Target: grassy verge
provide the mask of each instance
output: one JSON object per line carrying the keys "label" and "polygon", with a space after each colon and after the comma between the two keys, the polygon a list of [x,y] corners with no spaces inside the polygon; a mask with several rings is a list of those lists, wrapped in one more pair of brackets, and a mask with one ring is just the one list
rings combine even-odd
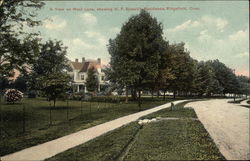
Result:
{"label": "grassy verge", "polygon": [[128,149],[125,148],[133,137],[135,137],[134,133],[138,127],[138,123],[132,123],[129,125],[113,131],[96,139],[48,159],[48,161],[75,160],[97,160],[101,161],[110,160],[116,160],[117,156],[121,154],[125,156],[119,156],[119,158],[123,158],[123,160],[135,160],[139,161],[152,160],[226,160],[220,153],[218,149],[203,126],[199,121],[189,119],[192,118],[197,118],[197,117],[193,109],[185,109],[181,108],[188,102],[179,104],[178,106],[173,112],[168,109],[165,109],[149,115],[144,118],[150,118],[158,116],[165,117],[177,117],[181,119],[177,120],[172,120],[155,122],[144,125],[140,130],[139,134],[131,144]]}
{"label": "grassy verge", "polygon": [[46,160],[49,161],[79,161],[84,160],[99,161],[103,160],[104,161],[111,161],[115,160],[120,153],[130,141],[134,136],[136,132],[140,126],[136,123],[135,122],[125,126],[124,126],[114,131],[112,131],[97,138],[88,142],[87,143],[66,151],[49,159]]}
{"label": "grassy verge", "polygon": [[149,118],[162,117],[169,117],[186,118],[197,118],[197,116],[194,110],[189,108],[182,108],[189,102],[191,101],[185,101],[187,102],[183,102],[178,104],[174,106],[174,110],[172,110],[169,108],[164,109],[154,113],[150,114],[146,116],[142,117],[142,119],[146,118],[151,119]]}
{"label": "grassy verge", "polygon": [[124,160],[135,160],[139,161],[154,160],[226,160],[220,153],[207,132],[199,121],[188,120],[182,119],[184,120],[176,120],[162,121],[149,124],[144,126],[136,142],[132,147],[127,155],[126,155]]}
{"label": "grassy verge", "polygon": [[[2,156],[19,150],[42,143],[64,136],[71,133],[97,125],[132,113],[138,112],[137,102],[131,102],[127,104],[98,102],[91,102],[69,101],[67,106],[67,101],[57,101],[57,107],[50,110],[49,103],[43,98],[38,98],[34,99],[24,99],[22,103],[18,103],[11,105],[3,103],[1,106],[1,131],[0,154]],[[164,101],[148,101],[143,104],[141,109],[144,110],[163,104],[171,100],[171,99]],[[52,125],[49,125],[50,121],[50,111],[51,115]],[[25,105],[25,112],[23,112],[23,105]],[[25,132],[23,132],[23,128],[25,128]]]}

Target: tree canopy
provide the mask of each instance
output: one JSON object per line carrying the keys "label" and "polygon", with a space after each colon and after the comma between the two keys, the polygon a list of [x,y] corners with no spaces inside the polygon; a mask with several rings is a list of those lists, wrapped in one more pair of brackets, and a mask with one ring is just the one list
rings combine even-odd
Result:
{"label": "tree canopy", "polygon": [[24,31],[24,26],[29,27],[33,27],[41,24],[41,20],[35,20],[36,10],[40,9],[44,4],[43,2],[34,0],[30,1],[18,0],[2,0],[0,6],[0,49],[0,65],[1,75],[10,76],[13,74],[13,69],[17,69],[21,71],[25,71],[28,65],[32,63],[34,59],[37,54],[37,45],[39,40],[35,37],[38,33],[29,33]]}

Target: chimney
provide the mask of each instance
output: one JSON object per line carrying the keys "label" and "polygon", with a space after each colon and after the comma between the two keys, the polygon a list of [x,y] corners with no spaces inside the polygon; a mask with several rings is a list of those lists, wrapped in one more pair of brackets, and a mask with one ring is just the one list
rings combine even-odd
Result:
{"label": "chimney", "polygon": [[97,60],[98,64],[101,64],[101,58],[98,58]]}
{"label": "chimney", "polygon": [[85,57],[82,57],[82,63],[85,63]]}
{"label": "chimney", "polygon": [[75,59],[75,62],[78,62],[78,59]]}

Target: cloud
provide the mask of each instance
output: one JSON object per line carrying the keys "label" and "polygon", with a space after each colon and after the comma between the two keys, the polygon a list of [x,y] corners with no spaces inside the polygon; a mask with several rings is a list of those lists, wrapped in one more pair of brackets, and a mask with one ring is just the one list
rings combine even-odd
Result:
{"label": "cloud", "polygon": [[67,26],[67,22],[66,20],[61,18],[58,16],[54,16],[49,19],[47,19],[43,21],[43,25],[46,29],[53,30],[59,30],[63,29]]}
{"label": "cloud", "polygon": [[188,20],[186,21],[182,24],[170,29],[167,30],[170,32],[175,32],[184,30],[190,28],[196,27],[200,25],[201,24],[197,21]]}
{"label": "cloud", "polygon": [[249,58],[249,52],[245,52],[247,51],[243,52],[242,52],[236,55],[235,57],[242,58]]}
{"label": "cloud", "polygon": [[108,38],[107,38],[101,33],[96,31],[90,30],[84,32],[85,37],[79,37],[72,39],[67,39],[63,40],[63,41],[68,48],[68,53],[69,59],[74,60],[75,58],[79,58],[84,57],[87,59],[91,59],[102,58],[103,61],[108,62],[108,58],[107,60],[108,55],[107,48],[106,46],[108,42]]}
{"label": "cloud", "polygon": [[198,39],[201,41],[206,41],[210,39],[211,39],[211,35],[208,34],[208,30],[202,30],[199,35]]}
{"label": "cloud", "polygon": [[190,19],[177,26],[173,28],[167,29],[166,32],[178,32],[183,31],[183,32],[188,30],[196,28],[197,29],[205,29],[212,30],[212,31],[216,30],[220,32],[223,32],[225,28],[228,24],[228,21],[219,17],[209,16],[205,15],[207,16],[203,16],[197,20],[192,20]]}
{"label": "cloud", "polygon": [[83,21],[85,25],[93,26],[94,25],[97,23],[97,18],[92,14],[87,12],[80,15],[80,16]]}
{"label": "cloud", "polygon": [[204,16],[199,20],[203,23],[202,24],[213,26],[215,26],[218,31],[223,32],[225,27],[228,25],[228,21],[225,19],[223,19],[219,17],[208,16]]}
{"label": "cloud", "polygon": [[87,37],[91,38],[95,37],[99,37],[102,35],[98,32],[92,31],[85,31],[84,33]]}

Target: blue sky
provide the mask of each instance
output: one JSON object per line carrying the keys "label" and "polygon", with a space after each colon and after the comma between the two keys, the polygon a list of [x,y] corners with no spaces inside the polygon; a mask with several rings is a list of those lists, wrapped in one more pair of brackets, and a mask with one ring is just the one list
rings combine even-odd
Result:
{"label": "blue sky", "polygon": [[[37,28],[41,33],[43,40],[53,39],[62,40],[65,46],[68,46],[68,58],[72,60],[76,58],[97,59],[99,56],[105,64],[109,62],[109,55],[106,46],[110,38],[114,38],[119,31],[121,27],[131,16],[139,13],[139,10],[130,10],[141,8],[165,8],[165,10],[149,10],[150,14],[163,24],[164,36],[171,43],[184,41],[193,59],[201,60],[218,59],[231,68],[235,69],[238,74],[248,75],[249,71],[249,5],[247,1],[216,1],[212,2],[206,1],[193,1],[189,2],[183,1],[149,1],[145,2],[141,1],[123,1],[119,2],[109,1],[51,1],[45,1],[46,5],[38,12],[38,18],[43,20],[43,25]],[[96,10],[99,8],[108,9],[104,11]],[[166,10],[167,6],[170,9]],[[72,10],[76,8],[79,10]],[[175,10],[172,8],[178,8]]]}

